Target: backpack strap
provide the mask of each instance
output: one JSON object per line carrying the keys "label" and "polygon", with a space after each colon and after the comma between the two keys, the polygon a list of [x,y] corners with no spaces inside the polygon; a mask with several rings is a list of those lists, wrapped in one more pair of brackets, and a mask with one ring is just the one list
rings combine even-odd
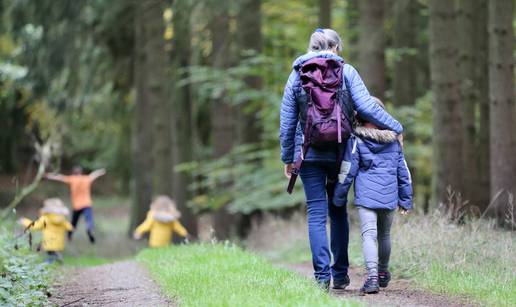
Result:
{"label": "backpack strap", "polygon": [[353,104],[349,89],[350,88],[349,83],[345,75],[345,73],[344,66],[347,64],[343,64],[342,77],[342,84],[341,89],[342,93],[341,94],[343,99],[342,100],[342,109],[345,116],[350,123],[353,128],[354,108],[354,104]]}

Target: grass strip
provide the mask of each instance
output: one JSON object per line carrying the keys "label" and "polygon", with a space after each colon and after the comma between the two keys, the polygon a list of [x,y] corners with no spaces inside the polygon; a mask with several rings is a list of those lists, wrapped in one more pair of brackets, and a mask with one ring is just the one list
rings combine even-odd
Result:
{"label": "grass strip", "polygon": [[160,249],[148,249],[143,251],[137,256],[137,260],[147,266],[155,280],[159,283],[166,294],[182,306],[360,306],[357,302],[344,300],[332,297],[316,286],[313,282],[286,270],[274,267],[270,262],[256,255],[229,244],[201,244],[197,245],[176,246]]}

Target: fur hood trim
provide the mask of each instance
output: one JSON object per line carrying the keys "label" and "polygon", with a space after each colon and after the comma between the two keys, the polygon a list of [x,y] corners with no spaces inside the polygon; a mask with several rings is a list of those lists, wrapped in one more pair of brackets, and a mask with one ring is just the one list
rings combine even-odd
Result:
{"label": "fur hood trim", "polygon": [[361,137],[381,143],[390,143],[394,142],[397,138],[397,134],[393,131],[389,130],[383,130],[371,128],[367,128],[362,126],[359,126],[355,128],[354,134],[359,137]]}
{"label": "fur hood trim", "polygon": [[153,212],[153,215],[152,215],[155,220],[162,223],[168,223],[178,219],[178,214],[174,212],[170,212],[156,211],[158,212]]}
{"label": "fur hood trim", "polygon": [[60,199],[56,198],[45,199],[43,206],[40,210],[41,214],[54,214],[66,216],[69,215],[69,210]]}

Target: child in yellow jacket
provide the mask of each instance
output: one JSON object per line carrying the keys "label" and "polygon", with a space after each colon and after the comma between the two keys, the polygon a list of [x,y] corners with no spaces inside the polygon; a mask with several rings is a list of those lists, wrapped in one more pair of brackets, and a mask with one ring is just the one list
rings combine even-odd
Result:
{"label": "child in yellow jacket", "polygon": [[61,253],[64,249],[65,245],[65,236],[68,231],[73,231],[73,227],[65,218],[70,214],[68,209],[59,198],[51,198],[44,201],[43,206],[40,210],[40,216],[37,220],[33,222],[29,219],[25,218],[20,218],[19,223],[32,231],[41,230],[43,234],[42,245],[43,250],[46,251],[48,256],[46,261],[47,263],[62,262],[62,257]]}
{"label": "child in yellow jacket", "polygon": [[159,196],[151,203],[151,207],[144,222],[135,229],[133,237],[137,240],[141,239],[144,233],[150,232],[149,245],[151,248],[162,247],[169,245],[173,234],[175,232],[179,235],[185,238],[189,236],[186,230],[179,221],[181,214],[178,210],[174,201],[166,196]]}

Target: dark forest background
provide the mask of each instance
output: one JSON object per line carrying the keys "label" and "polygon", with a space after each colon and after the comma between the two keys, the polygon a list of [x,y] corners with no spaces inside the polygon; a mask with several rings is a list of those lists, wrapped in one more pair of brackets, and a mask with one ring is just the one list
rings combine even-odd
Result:
{"label": "dark forest background", "polygon": [[299,184],[293,197],[286,194],[278,141],[279,110],[283,89],[294,59],[305,52],[310,34],[318,27],[330,27],[339,32],[344,42],[344,59],[358,69],[371,93],[385,101],[388,109],[405,126],[405,149],[416,192],[416,210],[425,213],[439,206],[450,213],[452,219],[464,218],[464,214],[496,216],[501,224],[514,224],[516,180],[516,120],[514,66],[515,17],[513,0],[384,0],[309,0],[297,1],[246,0],[236,1],[196,0],[116,0],[56,0],[50,1],[0,0],[0,173],[6,178],[18,178],[21,185],[31,181],[44,154],[48,155],[47,171],[68,173],[73,165],[79,164],[88,170],[105,167],[109,176],[102,181],[102,192],[132,198],[131,228],[143,220],[153,195],[166,194],[174,198],[182,211],[184,224],[195,236],[199,213],[212,212],[216,237],[226,238],[234,234],[244,235],[251,220],[265,212],[283,214],[302,205],[304,197]]}

